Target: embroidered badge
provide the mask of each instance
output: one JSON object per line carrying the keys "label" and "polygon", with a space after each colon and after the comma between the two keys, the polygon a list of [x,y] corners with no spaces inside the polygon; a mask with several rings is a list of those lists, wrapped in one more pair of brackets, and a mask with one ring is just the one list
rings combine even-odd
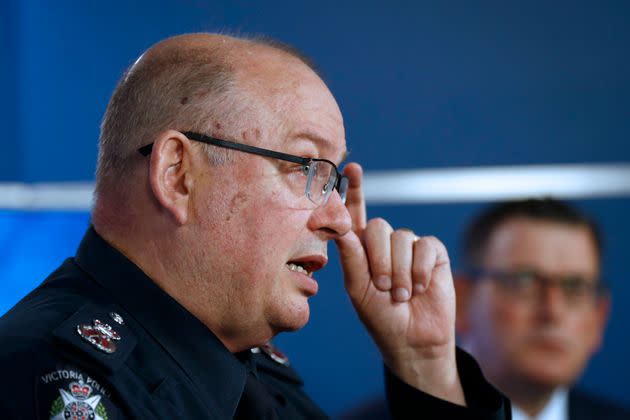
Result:
{"label": "embroidered badge", "polygon": [[102,395],[92,395],[93,391],[92,387],[81,380],[78,381],[70,383],[67,390],[59,389],[60,396],[53,402],[50,412],[50,420],[64,420],[68,419],[75,420],[108,420],[107,412],[104,405],[100,402]]}
{"label": "embroidered badge", "polygon": [[47,409],[45,404],[41,408],[48,411],[40,412],[41,418],[48,418],[54,420],[108,420],[112,406],[109,398],[110,393],[96,381],[82,372],[72,369],[59,369],[42,375],[40,385],[38,389],[38,398],[43,402],[52,401]]}
{"label": "embroidered badge", "polygon": [[119,334],[108,324],[95,319],[92,324],[81,324],[77,326],[77,333],[85,340],[93,345],[98,349],[106,353],[110,354],[115,352],[117,347],[115,341],[121,340]]}

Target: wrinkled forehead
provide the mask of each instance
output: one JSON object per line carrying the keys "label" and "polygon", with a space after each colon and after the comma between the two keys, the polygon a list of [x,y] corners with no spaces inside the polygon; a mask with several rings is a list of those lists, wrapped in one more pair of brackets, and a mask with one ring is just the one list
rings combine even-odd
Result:
{"label": "wrinkled forehead", "polygon": [[345,135],[342,116],[336,101],[326,85],[313,70],[298,58],[282,52],[257,51],[257,55],[246,56],[242,63],[235,71],[236,85],[243,96],[242,100],[250,102],[245,106],[257,119],[256,123],[262,125],[261,129],[269,134],[268,147],[284,147],[289,143],[296,141],[313,142],[324,156],[332,160],[339,161],[345,157],[346,150]]}

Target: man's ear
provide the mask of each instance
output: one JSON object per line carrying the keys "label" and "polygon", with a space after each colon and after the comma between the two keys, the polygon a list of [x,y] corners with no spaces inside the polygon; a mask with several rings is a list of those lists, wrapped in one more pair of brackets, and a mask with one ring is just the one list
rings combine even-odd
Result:
{"label": "man's ear", "polygon": [[456,325],[455,325],[457,334],[464,334],[469,331],[470,327],[469,316],[469,305],[471,304],[473,289],[474,291],[474,282],[465,274],[461,272],[454,272],[454,284],[456,296]]}
{"label": "man's ear", "polygon": [[156,137],[151,154],[149,179],[152,192],[164,211],[171,215],[178,225],[183,225],[188,221],[189,207],[193,177],[191,172],[192,154],[190,141],[181,133],[173,130],[168,130]]}

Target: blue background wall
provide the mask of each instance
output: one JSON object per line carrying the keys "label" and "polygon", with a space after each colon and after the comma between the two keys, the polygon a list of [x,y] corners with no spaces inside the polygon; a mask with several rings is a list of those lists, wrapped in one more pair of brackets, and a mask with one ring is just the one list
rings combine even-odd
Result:
{"label": "blue background wall", "polygon": [[[351,158],[362,163],[366,170],[457,166],[630,161],[630,21],[630,3],[623,1],[514,1],[445,1],[425,2],[327,1],[313,2],[245,1],[219,2],[198,0],[85,2],[81,1],[6,0],[0,3],[0,86],[4,95],[0,104],[0,181],[93,181],[99,122],[110,94],[123,71],[145,49],[163,37],[184,32],[225,30],[238,33],[264,33],[292,44],[313,57],[344,111]],[[279,337],[278,342],[301,372],[314,399],[333,415],[354,401],[380,391],[382,374],[377,351],[360,325],[344,293],[335,257],[320,277],[320,294],[312,300],[312,320],[303,331]],[[4,311],[68,255],[72,254],[89,219],[86,213],[27,213],[0,211],[0,311]],[[594,360],[582,381],[584,386],[630,404],[627,388],[630,371],[624,359],[630,348],[624,324],[630,317],[630,287],[626,281],[627,240],[630,236],[630,198],[611,198],[577,203],[601,221],[607,242],[604,276],[611,282],[615,301],[604,349]],[[457,265],[457,235],[467,220],[482,204],[439,204],[418,206],[369,207],[370,216],[386,216],[394,226],[408,226],[423,234],[433,233],[444,239]]]}

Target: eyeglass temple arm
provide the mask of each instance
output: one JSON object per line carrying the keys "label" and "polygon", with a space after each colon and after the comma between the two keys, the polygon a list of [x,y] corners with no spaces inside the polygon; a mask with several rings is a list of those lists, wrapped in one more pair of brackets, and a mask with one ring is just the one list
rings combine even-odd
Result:
{"label": "eyeglass temple arm", "polygon": [[301,164],[309,164],[310,159],[291,155],[266,149],[264,149],[242,143],[238,143],[219,139],[191,132],[184,132],[183,134],[189,138],[209,144],[231,149],[264,156]]}
{"label": "eyeglass temple arm", "polygon": [[[208,136],[201,135],[191,132],[184,132],[183,134],[188,138],[208,144],[230,149],[237,150],[252,154],[260,155],[300,164],[306,165],[310,163],[311,159],[305,158],[261,148],[245,144],[218,139]],[[153,142],[138,149],[138,152],[144,156],[148,156],[152,152]]]}

